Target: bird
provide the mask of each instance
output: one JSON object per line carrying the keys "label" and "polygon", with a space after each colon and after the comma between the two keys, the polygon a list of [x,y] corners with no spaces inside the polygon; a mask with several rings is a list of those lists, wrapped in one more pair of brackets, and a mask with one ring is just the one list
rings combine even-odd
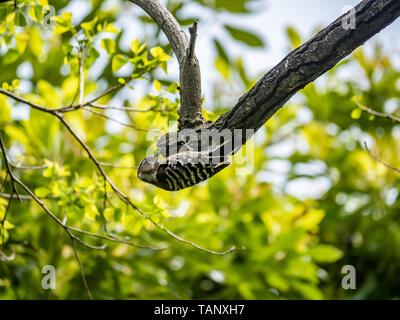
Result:
{"label": "bird", "polygon": [[144,159],[140,162],[138,169],[138,178],[143,181],[154,185],[162,189],[169,191],[176,191],[191,187],[203,181],[207,180],[231,164],[225,156],[215,156],[215,151],[209,152],[186,151],[174,154],[162,159],[157,156],[151,156]]}

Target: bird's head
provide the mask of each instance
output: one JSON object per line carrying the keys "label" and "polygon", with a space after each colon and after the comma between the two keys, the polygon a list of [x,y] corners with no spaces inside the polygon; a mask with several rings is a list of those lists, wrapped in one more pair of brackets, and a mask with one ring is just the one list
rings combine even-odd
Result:
{"label": "bird's head", "polygon": [[159,158],[151,156],[153,157],[148,157],[142,160],[139,165],[138,170],[138,178],[143,181],[149,183],[153,184],[157,182],[156,176],[159,163],[158,159]]}

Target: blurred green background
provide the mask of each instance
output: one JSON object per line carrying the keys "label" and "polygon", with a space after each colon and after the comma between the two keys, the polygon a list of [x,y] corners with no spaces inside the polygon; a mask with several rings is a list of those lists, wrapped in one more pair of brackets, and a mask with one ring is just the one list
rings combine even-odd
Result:
{"label": "blurred green background", "polygon": [[[300,92],[259,131],[253,142],[255,149],[246,156],[249,163],[254,163],[254,170],[238,175],[241,164],[235,163],[207,182],[195,187],[174,193],[163,191],[138,180],[135,168],[154,142],[148,138],[170,130],[176,121],[179,95],[177,91],[177,62],[165,37],[155,23],[128,1],[42,1],[20,0],[16,10],[12,2],[0,4],[0,63],[2,88],[51,109],[75,104],[79,84],[79,47],[86,46],[84,61],[86,101],[121,83],[122,89],[102,98],[98,104],[132,108],[136,111],[88,109],[67,113],[64,118],[93,151],[99,161],[115,165],[104,167],[110,178],[148,215],[180,236],[210,250],[223,251],[234,245],[246,249],[223,256],[209,254],[177,241],[127,206],[107,188],[109,199],[104,203],[104,181],[79,145],[55,117],[35,110],[0,94],[0,132],[12,162],[20,166],[40,166],[39,170],[14,168],[15,175],[31,188],[58,217],[69,225],[100,234],[106,229],[121,238],[156,247],[169,247],[165,250],[154,251],[82,236],[84,240],[94,245],[108,244],[105,250],[92,250],[77,244],[88,285],[95,299],[399,299],[400,246],[399,173],[376,161],[365,149],[365,143],[378,158],[400,169],[400,126],[398,122],[373,116],[359,108],[365,106],[385,114],[400,115],[400,76],[397,51],[376,44],[368,50],[360,49],[316,82]],[[201,45],[197,47],[200,56],[209,56],[202,66],[206,119],[214,120],[234,104],[272,64],[261,57],[271,51],[274,43],[265,38],[259,28],[239,23],[251,20],[256,11],[268,10],[268,2],[255,0],[171,1],[164,2],[185,28],[198,18]],[[0,299],[88,299],[70,240],[63,230],[32,200],[14,201],[8,213],[1,243],[2,252],[11,259],[0,259]],[[286,26],[286,52],[294,49],[314,34],[300,34],[294,27]],[[56,267],[56,290],[44,290],[41,284],[45,264]],[[341,284],[345,264],[356,268],[356,290],[344,290]],[[12,184],[7,180],[1,192],[0,217],[4,217]],[[55,30],[47,28],[49,11],[41,11],[48,3],[56,8]],[[2,180],[7,173],[2,158],[0,174]],[[254,52],[260,58],[256,63],[249,58]],[[148,129],[158,129],[157,134],[149,134]],[[134,79],[126,84],[127,76]]]}

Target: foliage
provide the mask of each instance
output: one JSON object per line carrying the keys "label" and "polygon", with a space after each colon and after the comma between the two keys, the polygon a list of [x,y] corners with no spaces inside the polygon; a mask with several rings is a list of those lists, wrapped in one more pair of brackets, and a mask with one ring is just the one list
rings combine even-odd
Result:
{"label": "foliage", "polygon": [[[361,49],[318,81],[308,86],[261,129],[255,143],[254,171],[247,175],[237,174],[243,167],[239,155],[235,164],[200,186],[174,193],[164,191],[138,181],[135,168],[153,142],[147,139],[150,128],[166,131],[170,122],[176,121],[179,96],[176,82],[166,77],[172,53],[153,21],[142,15],[139,23],[153,25],[150,39],[131,39],[129,51],[120,46],[126,29],[118,27],[119,18],[130,4],[123,1],[111,9],[98,0],[90,0],[92,8],[83,21],[74,24],[73,13],[62,11],[69,1],[22,0],[16,9],[9,3],[0,4],[0,14],[2,89],[52,110],[79,105],[80,82],[83,76],[85,101],[101,96],[95,103],[64,114],[65,120],[91,150],[115,185],[126,193],[143,215],[120,199],[106,182],[75,138],[53,114],[29,108],[4,94],[0,95],[0,133],[14,167],[13,171],[57,217],[71,226],[97,234],[110,233],[124,239],[156,248],[169,248],[158,251],[81,235],[86,242],[98,246],[108,244],[104,250],[94,250],[77,244],[87,283],[96,299],[187,299],[191,298],[248,299],[398,298],[398,258],[400,250],[399,186],[397,173],[375,160],[364,148],[364,141],[390,164],[399,167],[399,125],[393,121],[372,116],[358,106],[366,106],[380,112],[398,113],[400,74],[379,46],[371,57]],[[34,200],[12,200],[0,242],[3,253],[12,258],[0,260],[0,299],[87,299],[72,243],[62,228],[49,217]],[[212,121],[229,106],[223,104],[224,95],[239,95],[254,84],[257,78],[247,74],[243,57],[233,57],[226,51],[224,41],[214,38],[215,64],[222,77],[215,87],[214,109],[205,115]],[[218,13],[251,14],[251,1],[198,1],[198,5]],[[265,44],[257,35],[238,26],[222,25],[223,29],[235,40],[254,48]],[[244,250],[221,256],[198,250],[175,239],[152,223],[146,215],[178,235],[210,250],[223,251],[233,245]],[[358,291],[346,291],[341,286],[341,267],[348,264],[356,266]],[[57,271],[57,290],[44,290],[41,285],[43,265],[54,265]],[[183,25],[189,25],[194,19],[183,14],[190,1],[168,1],[168,7]],[[321,179],[330,185],[324,191],[304,197],[292,195],[291,186],[299,182],[317,191]],[[2,189],[4,198],[0,198],[0,219],[6,215],[12,185],[9,178]],[[47,4],[54,5],[57,11],[54,30],[45,29]],[[293,28],[288,28],[288,37],[294,48],[303,40]],[[359,76],[355,79],[340,76],[340,72],[347,69],[355,70]],[[234,91],[221,92],[218,87],[236,84]],[[3,180],[7,172],[2,158],[0,174]],[[32,68],[31,76],[20,71],[24,68]],[[278,173],[280,180],[273,183],[271,178]],[[100,109],[118,104],[121,108]],[[143,95],[136,88],[141,86],[145,88]],[[20,195],[27,194],[19,187]]]}

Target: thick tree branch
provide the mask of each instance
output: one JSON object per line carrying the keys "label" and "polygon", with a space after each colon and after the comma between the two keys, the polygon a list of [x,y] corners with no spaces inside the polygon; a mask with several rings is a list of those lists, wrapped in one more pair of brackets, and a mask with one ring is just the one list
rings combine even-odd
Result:
{"label": "thick tree branch", "polygon": [[180,70],[180,85],[181,105],[178,112],[179,116],[179,128],[197,128],[204,125],[205,121],[202,115],[201,80],[200,65],[194,53],[195,42],[197,33],[197,25],[196,21],[190,31],[191,35],[190,44],[185,33],[172,14],[157,0],[128,0],[143,9],[146,13],[150,15],[163,31],[171,44],[179,62]]}
{"label": "thick tree branch", "polygon": [[201,78],[199,62],[194,54],[197,35],[197,21],[193,25],[190,29],[190,42],[186,52],[186,58],[184,62],[180,67],[180,88],[181,104],[178,111],[179,119],[179,129],[192,128],[198,128],[204,125],[205,121],[202,114],[202,103],[201,82]]}
{"label": "thick tree branch", "polygon": [[400,0],[364,0],[355,7],[356,29],[347,29],[343,27],[343,21],[347,21],[348,14],[344,15],[325,28],[310,40],[292,52],[262,78],[257,83],[249,92],[242,96],[234,108],[221,116],[212,127],[219,129],[258,129],[282,107],[293,95],[320,76],[329,70],[354,50],[398,18],[400,14]]}
{"label": "thick tree branch", "polygon": [[177,58],[180,65],[183,64],[186,58],[186,50],[188,46],[188,41],[187,37],[185,33],[179,24],[171,13],[157,0],[128,0],[137,5],[145,11],[159,26],[165,34],[172,46]]}

